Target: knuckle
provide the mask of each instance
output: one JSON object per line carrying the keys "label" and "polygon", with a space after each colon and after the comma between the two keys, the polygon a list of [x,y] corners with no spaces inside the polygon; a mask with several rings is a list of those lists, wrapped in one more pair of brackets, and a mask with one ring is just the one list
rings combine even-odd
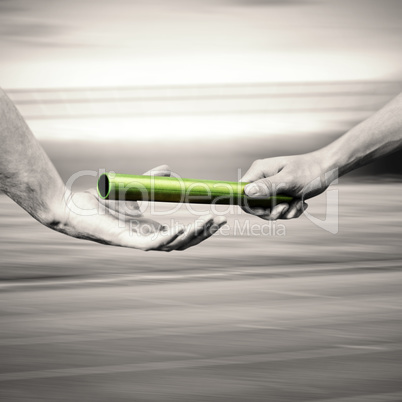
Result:
{"label": "knuckle", "polygon": [[257,159],[252,163],[252,167],[254,168],[258,168],[262,163],[262,159]]}

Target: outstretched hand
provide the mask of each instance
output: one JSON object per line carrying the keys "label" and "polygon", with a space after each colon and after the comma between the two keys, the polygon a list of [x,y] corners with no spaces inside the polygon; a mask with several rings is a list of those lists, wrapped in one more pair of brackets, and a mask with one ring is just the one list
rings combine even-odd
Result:
{"label": "outstretched hand", "polygon": [[269,220],[284,219],[290,219],[299,217],[308,206],[304,200],[319,194],[326,190],[333,178],[329,176],[323,177],[325,172],[320,157],[313,153],[300,155],[279,157],[257,160],[253,163],[247,173],[242,177],[241,182],[253,182],[245,187],[245,194],[250,197],[268,197],[280,194],[294,197],[294,199],[289,203],[280,202],[272,208],[242,208],[247,212],[258,216],[263,219]]}
{"label": "outstretched hand", "polygon": [[[183,250],[198,244],[213,235],[222,226],[226,223],[226,219],[221,216],[208,215],[183,228],[178,227],[168,228],[156,221],[143,216],[136,201],[124,201],[102,200],[94,189],[82,192],[73,193],[68,196],[64,214],[67,218],[50,227],[54,229],[74,237],[86,239],[105,244],[140,249],[145,251],[152,250],[168,251],[177,250]],[[164,165],[145,173],[145,175],[170,176],[171,172],[168,166]]]}

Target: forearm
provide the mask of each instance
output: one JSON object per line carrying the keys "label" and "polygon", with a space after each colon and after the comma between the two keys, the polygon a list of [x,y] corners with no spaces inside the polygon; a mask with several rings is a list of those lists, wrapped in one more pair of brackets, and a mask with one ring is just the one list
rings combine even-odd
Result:
{"label": "forearm", "polygon": [[274,208],[266,210],[259,208],[254,211],[249,207],[245,211],[257,215],[264,219],[290,219],[300,216],[306,207],[303,201],[322,193],[337,177],[366,164],[380,157],[402,148],[402,93],[372,116],[349,131],[337,140],[325,147],[311,153],[291,156],[263,159],[255,161],[240,181],[253,182],[245,187],[245,193],[250,197],[257,197],[275,195],[279,188],[280,193],[294,197],[294,201],[289,205],[285,203],[279,203]]}
{"label": "forearm", "polygon": [[369,118],[353,128],[344,135],[329,145],[317,151],[326,172],[336,169],[338,170],[338,175],[341,176],[380,157],[402,148],[402,94],[401,94]]}
{"label": "forearm", "polygon": [[65,187],[56,169],[14,105],[4,92],[0,88],[0,189],[40,222],[49,226],[58,219],[57,212],[58,208],[62,203],[65,191]]}

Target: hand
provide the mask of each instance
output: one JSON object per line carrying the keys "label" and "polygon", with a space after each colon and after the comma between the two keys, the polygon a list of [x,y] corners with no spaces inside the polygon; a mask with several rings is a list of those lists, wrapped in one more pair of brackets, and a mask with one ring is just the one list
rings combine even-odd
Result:
{"label": "hand", "polygon": [[305,200],[321,193],[329,186],[334,177],[329,175],[323,178],[324,172],[325,174],[321,155],[317,153],[310,153],[308,154],[271,158],[255,161],[245,175],[242,177],[241,182],[254,182],[245,187],[245,194],[250,197],[272,196],[279,194],[295,197],[293,201],[289,203],[280,203],[276,205],[272,209],[256,208],[242,208],[247,212],[258,216],[263,219],[269,220],[284,219],[290,219],[299,217],[308,206],[304,201]]}
{"label": "hand", "polygon": [[[72,236],[110,245],[134,248],[146,251],[151,250],[169,251],[176,250],[183,250],[198,244],[214,234],[227,220],[223,217],[215,217],[211,215],[203,218],[184,228],[167,228],[156,221],[143,217],[137,202],[105,200],[100,199],[95,189],[86,191],[70,194],[63,215],[68,218],[57,220],[49,226],[56,230]],[[144,175],[170,176],[169,166],[159,166]]]}

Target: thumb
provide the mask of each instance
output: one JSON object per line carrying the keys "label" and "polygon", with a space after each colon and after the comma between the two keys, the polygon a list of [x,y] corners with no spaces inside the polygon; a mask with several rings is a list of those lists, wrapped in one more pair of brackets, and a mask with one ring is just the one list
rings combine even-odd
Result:
{"label": "thumb", "polygon": [[278,174],[282,167],[283,167],[283,163],[280,158],[269,158],[267,159],[254,161],[248,170],[239,181],[244,182],[253,182],[262,178]]}
{"label": "thumb", "polygon": [[270,177],[258,180],[246,185],[244,189],[245,194],[250,197],[269,197],[274,196],[278,194],[286,194],[290,189],[290,182],[286,175],[280,173]]}

